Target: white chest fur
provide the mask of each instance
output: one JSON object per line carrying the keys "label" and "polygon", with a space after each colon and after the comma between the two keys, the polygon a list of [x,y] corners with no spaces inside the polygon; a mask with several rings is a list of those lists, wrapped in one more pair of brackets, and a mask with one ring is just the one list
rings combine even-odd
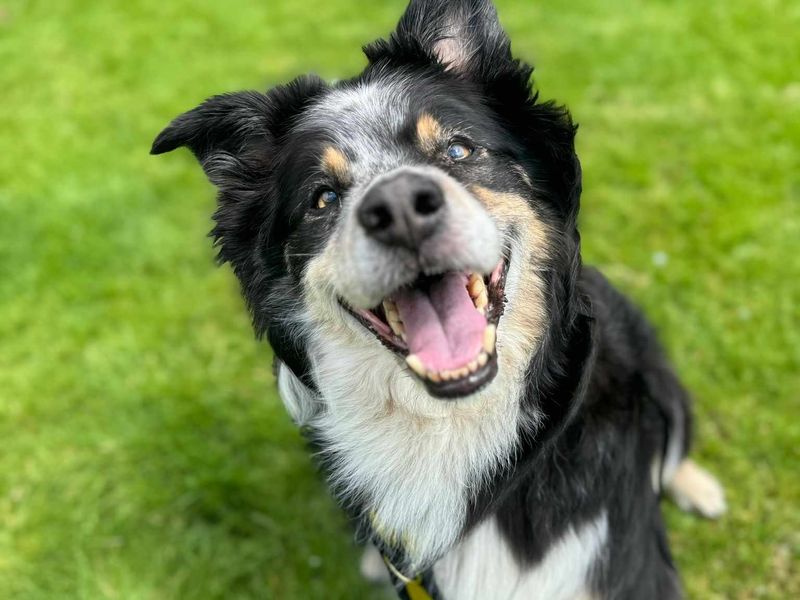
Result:
{"label": "white chest fur", "polygon": [[461,600],[495,598],[507,600],[523,599],[528,600],[589,600],[591,596],[587,584],[591,569],[601,555],[607,540],[608,530],[607,515],[603,514],[576,530],[571,528],[550,548],[542,560],[531,569],[521,569],[497,528],[496,522],[491,518],[478,527],[453,550],[437,563],[434,569],[435,579],[445,598],[457,598]]}
{"label": "white chest fur", "polygon": [[315,378],[324,384],[324,399],[314,398],[283,365],[279,372],[279,386],[286,406],[296,421],[310,424],[325,441],[324,446],[335,457],[331,475],[333,487],[347,496],[359,498],[369,512],[367,516],[383,539],[400,541],[415,564],[423,564],[441,555],[456,542],[463,526],[470,497],[482,481],[508,460],[516,438],[519,418],[518,385],[501,377],[492,387],[493,394],[477,394],[473,399],[451,406],[427,396],[390,353],[353,345],[317,343],[315,347]]}

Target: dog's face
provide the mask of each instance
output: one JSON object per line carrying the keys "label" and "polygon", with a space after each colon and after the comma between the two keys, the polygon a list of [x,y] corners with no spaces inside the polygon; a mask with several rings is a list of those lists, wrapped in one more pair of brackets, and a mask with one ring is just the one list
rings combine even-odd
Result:
{"label": "dog's face", "polygon": [[230,262],[240,280],[259,333],[266,331],[278,357],[306,384],[315,387],[337,353],[368,364],[380,374],[433,403],[491,390],[498,373],[521,378],[544,337],[556,296],[578,257],[575,221],[579,189],[579,171],[573,149],[573,128],[564,110],[536,102],[529,89],[530,70],[512,59],[509,44],[490,3],[483,0],[413,1],[390,40],[366,48],[370,64],[358,78],[330,86],[308,76],[264,94],[251,92],[220,96],[177,118],[154,142],[155,154],[187,144],[220,192],[214,232],[222,260]]}

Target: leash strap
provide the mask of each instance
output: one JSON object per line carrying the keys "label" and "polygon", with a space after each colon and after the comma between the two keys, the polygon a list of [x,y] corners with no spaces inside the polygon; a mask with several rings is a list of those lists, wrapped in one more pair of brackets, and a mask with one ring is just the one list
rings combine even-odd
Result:
{"label": "leash strap", "polygon": [[393,584],[401,600],[442,600],[433,580],[433,573],[431,569],[419,574],[412,578],[408,577],[398,570],[385,554],[381,555],[387,567]]}

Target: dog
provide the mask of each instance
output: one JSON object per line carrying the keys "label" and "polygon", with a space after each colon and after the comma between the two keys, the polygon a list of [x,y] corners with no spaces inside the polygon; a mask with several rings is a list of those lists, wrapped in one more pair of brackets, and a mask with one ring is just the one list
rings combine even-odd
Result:
{"label": "dog", "polygon": [[335,496],[380,553],[401,596],[438,598],[673,599],[683,595],[668,545],[659,499],[670,491],[680,506],[716,518],[726,509],[721,485],[687,457],[691,436],[690,400],[641,312],[596,270],[582,264],[577,220],[581,193],[581,171],[574,145],[576,128],[566,107],[540,99],[531,84],[532,68],[512,55],[510,42],[489,0],[412,0],[393,34],[364,47],[369,64],[356,78],[329,84],[310,74],[265,92],[239,92],[214,97],[172,121],[153,142],[153,155],[188,146],[219,193],[212,234],[222,262],[232,265],[258,334],[267,338],[275,353],[278,389],[290,415],[315,445]]}

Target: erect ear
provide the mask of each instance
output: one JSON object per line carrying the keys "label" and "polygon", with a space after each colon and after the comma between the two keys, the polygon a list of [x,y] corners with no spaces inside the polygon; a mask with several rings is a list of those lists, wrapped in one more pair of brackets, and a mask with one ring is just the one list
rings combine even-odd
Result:
{"label": "erect ear", "polygon": [[434,58],[449,70],[460,73],[480,73],[488,63],[511,60],[510,42],[499,21],[496,10],[490,0],[411,0],[397,27],[394,37],[399,40],[414,40]]}
{"label": "erect ear", "polygon": [[210,180],[220,188],[234,181],[238,184],[242,183],[241,179],[253,174],[253,169],[247,169],[245,163],[260,162],[267,159],[276,139],[280,137],[292,119],[326,85],[319,78],[307,76],[299,78],[285,86],[279,86],[266,93],[247,91],[215,96],[193,109],[175,118],[156,138],[151,149],[151,154],[161,154],[185,145],[194,153]]}

